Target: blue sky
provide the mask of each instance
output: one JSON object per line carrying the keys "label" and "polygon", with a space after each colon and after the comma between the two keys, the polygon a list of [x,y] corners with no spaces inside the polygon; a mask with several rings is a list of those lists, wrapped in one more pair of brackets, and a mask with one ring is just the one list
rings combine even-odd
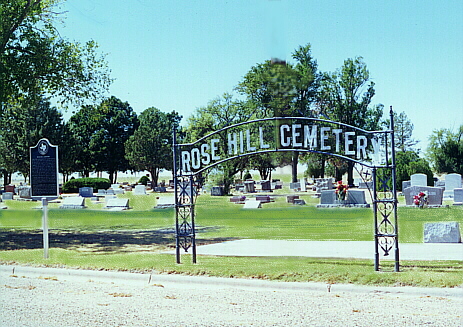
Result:
{"label": "blue sky", "polygon": [[291,53],[300,45],[311,44],[313,57],[317,60],[320,71],[333,71],[342,66],[344,59],[362,56],[375,83],[376,94],[372,103],[392,106],[396,112],[405,112],[414,125],[414,138],[421,141],[418,146],[424,149],[427,144],[427,139],[434,129],[449,128],[457,129],[463,122],[463,1],[435,1],[419,0],[396,1],[354,0],[348,1],[269,0],[67,0],[60,9],[67,11],[64,26],[60,27],[61,34],[69,39],[82,42],[93,39],[99,43],[101,51],[105,53],[115,82],[111,85],[110,94],[130,103],[137,113],[152,106],[166,112],[176,110],[186,118],[198,108],[226,92],[231,92],[252,66],[276,56],[291,62]]}

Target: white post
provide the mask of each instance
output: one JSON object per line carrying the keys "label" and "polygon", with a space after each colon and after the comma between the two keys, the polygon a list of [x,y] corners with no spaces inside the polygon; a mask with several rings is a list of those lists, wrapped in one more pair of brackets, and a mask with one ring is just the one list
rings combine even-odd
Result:
{"label": "white post", "polygon": [[48,254],[49,245],[48,228],[48,202],[46,198],[42,198],[42,203],[43,213],[42,217],[43,235],[44,256],[45,259],[48,259],[49,255]]}

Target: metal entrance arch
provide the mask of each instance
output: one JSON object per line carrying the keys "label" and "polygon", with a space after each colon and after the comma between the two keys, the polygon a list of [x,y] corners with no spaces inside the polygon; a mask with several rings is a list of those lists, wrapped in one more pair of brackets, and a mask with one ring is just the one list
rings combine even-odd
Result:
{"label": "metal entrance arch", "polygon": [[[173,173],[175,198],[175,215],[176,261],[181,264],[181,249],[187,252],[191,249],[193,263],[197,263],[196,252],[195,203],[203,182],[202,174],[207,170],[229,160],[262,153],[293,151],[319,153],[335,156],[351,161],[361,166],[360,170],[355,168],[368,187],[373,202],[374,220],[374,271],[380,271],[380,251],[385,257],[394,252],[394,271],[400,271],[399,252],[396,178],[393,111],[390,107],[390,129],[382,131],[368,131],[352,126],[334,121],[303,117],[277,117],[254,120],[228,126],[212,133],[192,143],[178,144],[175,128],[173,132]],[[242,128],[246,125],[272,121],[280,129],[273,135],[275,148],[268,144],[261,126],[254,129],[255,134],[260,136],[253,141],[249,130],[230,133],[235,128]],[[220,152],[219,139],[211,139],[217,134],[228,132],[228,150]],[[372,149],[377,159],[368,161],[363,158],[353,158],[352,155],[370,153]],[[344,143],[340,144],[340,135],[344,135]],[[308,122],[314,125],[302,125],[302,122]],[[319,130],[316,124],[325,124]],[[337,126],[347,129],[347,132],[339,128],[331,128]],[[288,121],[296,121],[296,124],[289,125]],[[251,146],[252,141],[260,146]],[[338,153],[342,146],[344,153]],[[357,136],[357,144],[352,140]],[[331,152],[332,145],[337,150]],[[209,143],[200,143],[210,139]],[[368,136],[356,135],[362,133]],[[185,148],[191,148],[185,152]],[[305,134],[301,135],[303,129]]]}

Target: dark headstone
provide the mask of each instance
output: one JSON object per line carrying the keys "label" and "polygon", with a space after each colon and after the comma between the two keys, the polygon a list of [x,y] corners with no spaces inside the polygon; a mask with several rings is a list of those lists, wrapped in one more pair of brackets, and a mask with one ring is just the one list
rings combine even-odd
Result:
{"label": "dark headstone", "polygon": [[256,201],[260,201],[262,203],[267,203],[271,202],[271,200],[270,196],[266,195],[258,195],[255,197]]}
{"label": "dark headstone", "polygon": [[288,195],[287,198],[287,203],[295,203],[293,202],[297,199],[299,199],[299,195]]}
{"label": "dark headstone", "polygon": [[255,191],[255,182],[253,181],[246,181],[244,182],[245,188],[245,192],[248,193],[254,193]]}
{"label": "dark headstone", "polygon": [[455,188],[454,191],[454,205],[463,205],[463,188]]}
{"label": "dark headstone", "polygon": [[260,182],[261,188],[264,192],[265,191],[271,190],[271,182],[268,180],[263,180]]}
{"label": "dark headstone", "polygon": [[409,187],[411,187],[411,181],[409,180],[407,181],[402,181],[402,191]]}
{"label": "dark headstone", "polygon": [[84,197],[93,197],[93,188],[91,187],[82,187],[80,188],[79,189],[79,196]]}
{"label": "dark headstone", "polygon": [[224,195],[224,191],[223,187],[219,186],[213,186],[211,190],[211,196],[222,196]]}

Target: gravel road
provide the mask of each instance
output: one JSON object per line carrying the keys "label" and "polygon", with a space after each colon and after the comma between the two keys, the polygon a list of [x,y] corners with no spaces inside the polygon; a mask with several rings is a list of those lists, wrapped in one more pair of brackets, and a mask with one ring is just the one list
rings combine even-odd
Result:
{"label": "gravel road", "polygon": [[329,293],[327,285],[311,283],[283,283],[252,280],[223,279],[219,278],[81,271],[60,269],[0,266],[0,326],[17,327],[21,326],[42,327],[69,326],[288,326],[463,326],[463,289],[429,289],[362,287],[346,285],[332,285]]}

